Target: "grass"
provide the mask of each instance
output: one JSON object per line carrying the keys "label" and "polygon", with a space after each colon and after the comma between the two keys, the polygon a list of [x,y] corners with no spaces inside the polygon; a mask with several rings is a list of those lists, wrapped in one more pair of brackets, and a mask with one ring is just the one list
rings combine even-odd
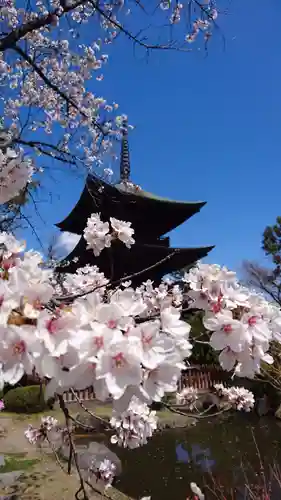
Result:
{"label": "grass", "polygon": [[27,470],[34,466],[37,462],[38,464],[38,459],[27,459],[13,455],[7,455],[9,456],[5,456],[5,464],[1,466],[0,467],[0,474],[4,473],[22,470]]}
{"label": "grass", "polygon": [[[0,423],[2,418],[11,418],[15,421],[31,423],[35,425],[40,421],[43,416],[49,415],[57,419],[61,424],[64,420],[64,417],[60,408],[56,407],[52,410],[48,409],[42,412],[37,412],[32,414],[8,412],[4,410],[0,414]],[[186,422],[191,418],[172,413],[168,409],[164,408],[156,413],[159,419],[160,424],[169,424],[177,426],[177,422]],[[112,407],[109,405],[103,405],[98,402],[94,402],[89,404],[88,405],[88,409],[94,414],[106,420],[110,420],[112,413]],[[73,416],[84,413],[84,410],[76,403],[68,404],[68,409]]]}

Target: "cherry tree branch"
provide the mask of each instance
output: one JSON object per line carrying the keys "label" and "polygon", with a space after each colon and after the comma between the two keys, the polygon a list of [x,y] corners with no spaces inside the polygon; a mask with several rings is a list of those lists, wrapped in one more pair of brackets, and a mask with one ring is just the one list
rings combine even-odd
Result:
{"label": "cherry tree branch", "polygon": [[104,425],[108,428],[108,422],[104,419],[98,416],[89,410],[82,402],[75,392],[73,388],[71,388],[70,391],[83,410],[88,414],[94,418],[98,420]]}
{"label": "cherry tree branch", "polygon": [[[15,51],[29,64],[40,77],[48,87],[52,89],[56,93],[69,105],[73,107],[76,111],[85,118],[88,119],[90,118],[82,111],[80,105],[79,107],[73,99],[72,99],[47,77],[41,69],[33,60],[27,53],[18,46],[14,46],[13,49]],[[93,125],[99,129],[103,136],[104,134],[105,136],[103,128],[98,122],[92,120]]]}
{"label": "cherry tree branch", "polygon": [[120,285],[123,281],[130,281],[130,280],[154,269],[158,266],[168,261],[178,253],[178,250],[175,251],[158,261],[154,264],[142,270],[114,281],[109,282],[107,285],[102,284],[97,286],[92,289],[79,293],[60,296],[54,296],[53,299],[55,301],[67,301],[82,297],[88,295],[92,293],[98,289],[106,287],[106,288]]}
{"label": "cherry tree branch", "polygon": [[[105,13],[98,5],[94,0],[89,0],[97,12],[105,19],[121,32],[128,38],[136,44],[147,50],[153,50],[157,49],[168,50],[174,49],[175,50],[181,50],[177,47],[173,47],[170,43],[166,45],[156,44],[148,44],[144,42],[145,38],[140,40],[136,35],[134,35],[128,30],[115,20],[112,16]],[[190,51],[187,48],[186,51]]]}
{"label": "cherry tree branch", "polygon": [[61,462],[57,452],[54,445],[49,438],[47,434],[45,435],[46,439],[53,452],[57,463],[63,472],[66,473],[66,471],[62,463]]}
{"label": "cherry tree branch", "polygon": [[199,414],[191,413],[186,413],[179,410],[175,408],[167,403],[162,402],[163,406],[167,408],[169,411],[182,415],[186,417],[196,418],[197,419],[213,417],[221,414],[231,409],[230,405],[215,413],[211,414],[208,413],[210,409],[216,406],[215,404],[212,404],[208,409],[203,412]]}
{"label": "cherry tree branch", "polygon": [[70,417],[68,408],[66,406],[62,395],[58,395],[59,404],[62,411],[65,417],[66,428],[69,440],[70,453],[70,457],[74,459],[75,466],[78,474],[80,483],[80,489],[76,492],[75,496],[76,500],[79,500],[79,493],[82,492],[83,494],[83,500],[89,500],[89,497],[85,488],[85,486],[81,471],[79,466],[77,452],[74,443],[70,426]]}
{"label": "cherry tree branch", "polygon": [[8,49],[14,48],[17,42],[23,38],[30,33],[53,23],[55,18],[57,17],[59,18],[81,5],[85,4],[88,0],[77,0],[70,3],[72,4],[67,6],[65,3],[63,10],[59,9],[56,9],[51,12],[47,14],[30,21],[15,29],[10,33],[1,39],[0,40],[0,52],[3,52]]}
{"label": "cherry tree branch", "polygon": [[[65,163],[69,164],[76,165],[75,156],[72,154],[62,150],[57,146],[53,144],[47,143],[40,141],[30,141],[24,140],[20,138],[16,138],[11,142],[18,144],[26,146],[37,149],[41,153],[52,158]],[[60,155],[66,156],[65,158],[56,155],[51,151],[56,151]],[[42,148],[50,148],[51,152],[44,149]]]}

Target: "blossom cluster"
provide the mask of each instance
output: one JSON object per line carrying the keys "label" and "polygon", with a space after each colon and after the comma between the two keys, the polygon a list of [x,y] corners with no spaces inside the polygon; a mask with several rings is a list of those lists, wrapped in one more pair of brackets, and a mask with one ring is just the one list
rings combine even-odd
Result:
{"label": "blossom cluster", "polygon": [[30,180],[34,172],[34,168],[30,160],[24,160],[22,151],[18,152],[8,147],[5,153],[0,149],[0,204],[4,204],[6,203],[18,195],[22,189],[24,189]]}
{"label": "blossom cluster", "polygon": [[[109,281],[105,276],[104,273],[100,272],[97,266],[92,266],[87,264],[82,268],[78,268],[75,273],[71,274],[60,274],[60,276],[54,275],[52,282],[55,289],[58,294],[62,294],[63,292],[67,292],[69,294],[86,293],[92,290],[100,291],[101,295],[103,295],[105,291],[105,287],[108,285]],[[61,279],[61,284],[59,280],[59,279]]]}
{"label": "blossom cluster", "polygon": [[107,459],[104,459],[101,463],[99,467],[99,474],[101,479],[103,480],[109,485],[111,484],[114,478],[116,470],[116,465],[111,462]]}
{"label": "blossom cluster", "polygon": [[115,103],[109,103],[102,97],[87,88],[87,82],[94,77],[100,82],[103,78],[102,68],[107,64],[108,55],[102,52],[102,46],[111,43],[114,38],[112,25],[104,23],[101,31],[105,36],[86,44],[76,42],[84,24],[97,17],[94,7],[88,2],[83,3],[75,0],[64,6],[57,0],[53,0],[47,5],[42,1],[31,2],[30,9],[24,9],[20,2],[3,0],[0,11],[0,32],[6,35],[17,29],[23,31],[24,41],[20,49],[22,53],[18,57],[8,58],[3,51],[0,56],[0,82],[5,96],[4,113],[4,124],[16,138],[21,134],[21,118],[29,113],[25,127],[32,132],[40,131],[49,136],[56,129],[57,140],[28,141],[25,146],[40,155],[44,153],[57,159],[67,159],[85,164],[89,168],[92,164],[99,165],[102,155],[112,148],[111,137],[119,131],[113,115],[119,106]]}
{"label": "blossom cluster", "polygon": [[[55,295],[52,283],[53,273],[42,266],[41,255],[32,251],[24,252],[24,245],[3,232],[0,236],[1,251],[0,262],[1,291],[0,326],[2,332],[0,351],[0,385],[17,383],[25,372],[31,375],[34,369],[40,377],[49,379],[45,397],[53,396],[55,392],[60,394],[73,387],[78,390],[93,386],[97,398],[104,400],[110,396],[126,409],[134,393],[144,402],[160,401],[165,392],[175,392],[184,360],[191,352],[191,345],[188,339],[190,326],[180,318],[181,314],[180,308],[174,305],[175,300],[179,300],[177,290],[170,294],[166,285],[155,288],[148,282],[135,290],[130,286],[109,290],[104,286],[64,304],[63,297]],[[156,313],[157,318],[151,318]]]}
{"label": "blossom cluster", "polygon": [[111,426],[115,429],[116,433],[111,438],[111,442],[127,448],[134,449],[147,443],[148,438],[152,437],[153,432],[156,430],[158,418],[157,419],[155,411],[151,411],[145,403],[141,403],[139,399],[133,396],[127,410],[121,413],[119,413],[115,410],[110,422]]}
{"label": "blossom cluster", "polygon": [[177,404],[186,406],[190,411],[192,411],[197,408],[196,407],[196,403],[198,399],[198,391],[196,388],[190,387],[184,387],[181,392],[177,392],[176,395],[176,400]]}
{"label": "blossom cluster", "polygon": [[[128,282],[119,287],[110,289],[104,275],[95,268],[87,268],[84,275],[81,269],[73,276],[64,276],[71,289],[86,286],[86,293],[78,294],[70,301],[57,293],[52,270],[45,269],[40,254],[32,251],[25,252],[25,246],[11,235],[0,233],[0,323],[1,333],[0,356],[0,388],[6,383],[16,384],[25,373],[32,374],[34,369],[40,377],[49,379],[46,391],[46,398],[70,389],[80,390],[93,386],[97,398],[103,401],[110,397],[114,400],[115,413],[112,423],[116,430],[115,441],[131,448],[144,443],[156,427],[155,415],[145,405],[155,401],[160,401],[166,392],[176,392],[181,370],[185,368],[184,360],[190,356],[192,347],[189,337],[190,325],[181,319],[182,301],[188,299],[190,307],[204,310],[203,324],[210,332],[210,345],[221,352],[219,357],[222,367],[238,374],[252,376],[259,371],[261,361],[271,361],[267,353],[271,339],[280,337],[280,312],[261,297],[240,286],[234,273],[220,267],[200,264],[184,276],[189,289],[184,291],[177,285],[162,282],[157,288],[150,280],[135,289]],[[229,402],[238,409],[252,408],[252,397],[246,390],[231,388],[228,393]],[[196,402],[196,391],[186,388],[178,398],[193,406]],[[88,289],[91,277],[96,285],[93,289]],[[32,440],[36,434],[32,428],[30,434]]]}
{"label": "blossom cluster", "polygon": [[203,323],[206,330],[211,332],[210,345],[213,349],[220,352],[219,361],[223,369],[229,371],[233,370],[237,376],[252,378],[261,371],[261,362],[272,363],[273,359],[268,353],[271,340],[280,341],[281,312],[279,308],[271,304],[261,295],[242,286],[238,281],[236,274],[223,267],[216,265],[200,264],[185,275],[184,279],[189,288],[186,297],[189,302],[189,307],[204,310]]}
{"label": "blossom cluster", "polygon": [[108,459],[104,459],[100,464],[98,471],[98,477],[103,480],[106,484],[106,486],[110,486],[112,483],[114,479],[116,472],[116,465]]}
{"label": "blossom cluster", "polygon": [[27,440],[32,444],[34,444],[38,442],[43,442],[48,436],[48,432],[49,432],[54,429],[57,430],[58,426],[58,421],[54,418],[51,416],[41,417],[41,424],[39,428],[35,428],[30,424],[24,434]]}
{"label": "blossom cluster", "polygon": [[106,458],[100,462],[100,463],[98,467],[96,466],[96,462],[94,459],[93,461],[89,468],[89,472],[93,474],[98,478],[96,479],[100,479],[105,483],[105,487],[108,488],[112,483],[116,474],[116,465],[110,460]]}
{"label": "blossom cluster", "polygon": [[194,20],[192,20],[192,30],[186,34],[185,40],[190,43],[195,41],[200,32],[203,32],[205,41],[207,41],[211,36],[211,31],[212,25],[218,16],[218,11],[214,0],[208,0],[201,5],[201,8],[195,9],[200,6],[195,2],[182,3],[178,1],[168,0],[163,0],[159,3],[162,10],[170,12],[170,22],[172,25],[177,24],[181,21],[182,13],[186,16],[190,16],[191,8],[192,3],[194,3],[193,10],[196,14]]}
{"label": "blossom cluster", "polygon": [[88,218],[84,233],[84,237],[87,243],[87,248],[92,249],[95,256],[99,256],[104,248],[109,248],[114,239],[118,239],[125,244],[127,248],[131,248],[131,246],[135,241],[132,236],[134,232],[130,222],[121,221],[110,216],[110,222],[102,222],[100,214],[94,213]]}
{"label": "blossom cluster", "polygon": [[[73,0],[62,3],[58,0],[52,0],[47,4],[42,0],[31,0],[28,10],[17,0],[2,0],[0,11],[1,48],[0,55],[0,83],[4,100],[4,124],[14,137],[22,139],[22,133],[40,133],[37,140],[30,139],[22,141],[28,151],[39,156],[44,154],[57,160],[82,165],[91,170],[93,165],[98,168],[104,164],[106,159],[110,165],[115,157],[113,150],[114,139],[120,134],[120,116],[115,116],[119,105],[115,102],[108,102],[100,93],[98,88],[93,89],[93,79],[97,88],[103,80],[105,68],[108,61],[107,47],[122,33],[143,32],[143,25],[136,30],[132,18],[139,19],[139,2],[118,1],[110,0],[104,2],[96,8],[94,3],[78,0]],[[210,35],[212,25],[217,16],[217,10],[213,0],[208,0],[202,6],[197,2],[171,0],[156,2],[152,12],[166,16],[173,26],[177,24],[191,12],[194,19],[190,20],[193,27],[186,35],[186,42],[194,41],[199,32],[203,32],[206,40]],[[97,23],[97,38],[88,37],[88,23]],[[12,33],[16,34],[17,50],[10,54],[14,38]],[[134,36],[135,42],[143,46],[143,39]],[[164,19],[163,28],[166,31],[167,19]],[[176,43],[168,41],[173,49]],[[21,121],[26,124],[21,128]]]}
{"label": "blossom cluster", "polygon": [[224,401],[231,404],[231,406],[239,411],[243,411],[247,412],[251,411],[254,407],[255,402],[254,395],[252,392],[243,387],[238,387],[232,386],[228,388],[224,387],[223,384],[216,384],[214,387],[220,397],[222,397]]}

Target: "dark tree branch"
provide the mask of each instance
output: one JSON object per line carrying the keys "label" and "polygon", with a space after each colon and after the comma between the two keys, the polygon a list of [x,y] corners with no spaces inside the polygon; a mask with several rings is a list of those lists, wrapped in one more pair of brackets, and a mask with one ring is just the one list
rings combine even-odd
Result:
{"label": "dark tree branch", "polygon": [[34,20],[32,20],[16,29],[0,40],[0,52],[3,52],[8,49],[14,48],[17,42],[23,38],[28,34],[41,28],[51,24],[54,20],[54,18],[59,17],[59,18],[81,5],[87,3],[87,0],[78,0],[72,3],[68,7],[66,4],[62,12],[57,9],[53,10],[53,11]]}
{"label": "dark tree branch", "polygon": [[70,426],[70,417],[68,408],[66,406],[62,395],[58,395],[59,404],[62,411],[65,417],[65,422],[69,441],[70,453],[71,461],[73,456],[74,461],[79,478],[80,484],[80,489],[76,492],[75,497],[78,500],[79,500],[79,493],[82,492],[83,494],[83,500],[89,500],[89,497],[85,488],[84,482],[81,471],[79,466],[77,452],[74,443]]}
{"label": "dark tree branch", "polygon": [[[75,162],[75,156],[72,154],[62,150],[59,147],[52,144],[47,143],[40,141],[26,141],[20,138],[13,139],[13,143],[35,148],[41,153],[52,158],[62,162],[74,165],[76,165],[76,161],[78,161],[78,158]],[[66,158],[61,157],[56,155],[52,152],[46,151],[45,147],[57,152],[58,154],[66,156]]]}
{"label": "dark tree branch", "polygon": [[61,296],[54,296],[54,300],[63,301],[67,301],[82,297],[90,294],[100,288],[107,287],[119,286],[122,282],[130,280],[152,270],[158,266],[170,260],[173,256],[177,254],[177,250],[176,250],[170,254],[154,264],[142,270],[114,281],[109,282],[107,285],[99,285],[94,288],[80,293]]}

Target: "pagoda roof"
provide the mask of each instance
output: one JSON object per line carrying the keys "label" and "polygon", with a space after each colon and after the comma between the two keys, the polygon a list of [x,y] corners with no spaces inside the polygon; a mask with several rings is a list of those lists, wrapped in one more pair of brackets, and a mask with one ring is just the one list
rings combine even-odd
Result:
{"label": "pagoda roof", "polygon": [[[193,248],[171,248],[164,245],[135,244],[129,249],[119,241],[113,242],[111,247],[102,251],[99,257],[95,257],[92,250],[86,250],[86,242],[82,236],[77,245],[71,253],[66,258],[57,269],[58,272],[65,272],[74,273],[76,269],[87,265],[97,265],[107,278],[114,281],[138,273],[140,274],[132,279],[134,285],[150,279],[158,284],[163,276],[187,267],[206,256],[214,247],[214,246]],[[74,257],[78,258],[73,262]],[[65,264],[69,261],[68,265]]]}
{"label": "pagoda roof", "polygon": [[188,202],[176,201],[158,196],[140,189],[133,192],[124,189],[121,184],[114,186],[90,174],[87,179],[85,187],[76,205],[70,214],[61,222],[55,225],[61,230],[77,234],[82,234],[87,222],[88,217],[94,212],[101,213],[102,219],[107,220],[111,217],[131,222],[137,237],[144,233],[146,241],[154,240],[174,229],[198,212],[207,203],[202,201],[194,202]]}

